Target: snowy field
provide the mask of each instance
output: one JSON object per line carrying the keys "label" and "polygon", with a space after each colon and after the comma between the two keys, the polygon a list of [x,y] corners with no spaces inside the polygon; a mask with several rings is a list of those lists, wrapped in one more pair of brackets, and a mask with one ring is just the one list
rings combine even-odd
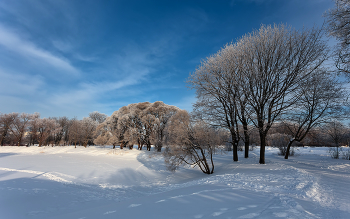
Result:
{"label": "snowy field", "polygon": [[165,169],[162,157],[157,153],[152,151],[124,150],[99,147],[40,147],[0,147],[0,219],[41,218],[88,219],[129,218],[252,218],[350,218],[350,160],[331,159],[327,152],[328,148],[318,148],[306,147],[297,149],[297,155],[287,160],[277,154],[277,149],[268,147],[266,153],[266,165],[258,164],[259,149],[250,152],[250,159],[243,159],[243,153],[239,154],[240,161],[233,163],[231,153],[215,155],[215,173],[211,175],[203,174],[199,169],[188,167],[181,168],[173,174]]}

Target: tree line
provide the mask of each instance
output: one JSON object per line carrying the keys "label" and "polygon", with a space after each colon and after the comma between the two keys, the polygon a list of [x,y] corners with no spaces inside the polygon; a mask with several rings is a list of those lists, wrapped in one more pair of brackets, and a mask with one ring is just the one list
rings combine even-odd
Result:
{"label": "tree line", "polygon": [[89,144],[93,144],[94,137],[94,133],[98,124],[102,123],[107,117],[107,115],[97,112],[93,112],[88,115],[90,116],[79,120],[75,118],[69,120],[66,116],[62,117],[41,118],[39,113],[30,114],[26,113],[16,113],[0,114],[0,142],[1,146],[7,145],[28,146],[36,144],[40,147],[44,145],[75,145],[84,145],[85,147]]}

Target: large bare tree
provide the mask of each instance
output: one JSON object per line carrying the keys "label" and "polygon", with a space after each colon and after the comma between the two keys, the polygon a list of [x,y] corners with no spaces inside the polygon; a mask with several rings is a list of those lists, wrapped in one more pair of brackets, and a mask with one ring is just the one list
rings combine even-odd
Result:
{"label": "large bare tree", "polygon": [[349,130],[348,128],[344,126],[344,124],[337,120],[332,120],[327,123],[322,127],[322,131],[323,131],[334,145],[336,149],[334,150],[330,150],[332,158],[339,159],[340,153],[339,149],[341,142],[343,142],[345,139],[347,133],[348,135]]}
{"label": "large bare tree", "polygon": [[[213,118],[221,120],[221,124],[226,126],[231,132],[233,147],[240,138],[238,130],[238,121],[243,125],[245,132],[245,141],[249,146],[248,121],[252,122],[259,130],[260,142],[260,163],[265,164],[265,154],[266,136],[273,123],[290,107],[297,102],[300,96],[297,92],[299,85],[321,66],[327,58],[328,50],[326,44],[322,39],[323,31],[319,28],[296,30],[282,25],[266,26],[262,25],[260,29],[244,36],[235,43],[228,44],[216,54],[210,57],[201,64],[194,74],[190,75],[189,82],[197,91],[198,102],[195,107],[199,106],[201,111]],[[234,150],[234,160],[236,155]]]}
{"label": "large bare tree", "polygon": [[80,143],[81,139],[81,122],[75,118],[74,118],[70,120],[69,133],[69,139],[70,143],[74,143],[76,149],[76,147],[77,143]]}
{"label": "large bare tree", "polygon": [[[192,73],[187,81],[192,88],[196,89],[197,101],[194,105],[194,111],[195,115],[213,125],[225,128],[229,130],[231,134],[231,138],[230,142],[233,148],[233,160],[238,162],[238,145],[240,138],[238,123],[240,118],[241,118],[245,121],[245,109],[243,112],[243,117],[239,117],[240,113],[239,108],[244,109],[244,106],[240,107],[237,106],[246,102],[239,102],[240,96],[239,87],[235,81],[240,66],[236,65],[236,59],[232,45],[227,45],[215,54],[209,57],[204,61],[201,64],[193,74]],[[248,147],[249,145],[249,137],[248,139]]]}
{"label": "large bare tree", "polygon": [[332,119],[341,118],[344,112],[343,108],[347,95],[346,94],[346,90],[342,88],[340,83],[337,82],[335,76],[322,69],[311,74],[307,79],[303,80],[298,89],[298,94],[300,97],[296,103],[287,111],[283,117],[283,122],[292,137],[287,145],[285,159],[288,159],[291,145],[296,141],[301,142],[313,128]]}
{"label": "large bare tree", "polygon": [[339,42],[338,46],[336,47],[335,54],[336,67],[342,72],[346,73],[349,77],[350,71],[350,0],[334,0],[335,4],[335,7],[326,12],[325,15],[327,17],[328,31],[330,35],[335,37]]}
{"label": "large bare tree", "polygon": [[288,108],[297,102],[300,97],[297,92],[300,83],[320,67],[327,58],[328,51],[326,44],[322,39],[323,35],[323,31],[318,28],[297,30],[282,25],[266,26],[262,25],[259,30],[253,32],[242,37],[235,45],[241,64],[241,77],[238,77],[242,90],[247,98],[247,104],[253,109],[255,116],[252,120],[253,124],[259,129],[260,143],[260,164],[265,164],[265,155],[266,137],[271,127],[278,117],[282,115]]}

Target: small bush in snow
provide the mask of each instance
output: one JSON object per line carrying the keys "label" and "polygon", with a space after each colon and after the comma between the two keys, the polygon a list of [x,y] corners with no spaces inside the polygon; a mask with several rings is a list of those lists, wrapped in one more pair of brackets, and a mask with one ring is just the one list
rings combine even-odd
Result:
{"label": "small bush in snow", "polygon": [[[287,152],[287,147],[289,142],[291,138],[291,136],[286,134],[279,133],[275,133],[268,136],[269,137],[269,141],[267,142],[271,145],[269,146],[277,147],[279,150],[279,155],[285,156]],[[289,153],[289,156],[293,156],[295,152],[294,153],[294,148],[292,147]]]}
{"label": "small bush in snow", "polygon": [[346,148],[348,149],[343,149],[345,150],[341,149],[342,157],[343,159],[350,160],[350,148]]}
{"label": "small bush in snow", "polygon": [[342,153],[342,148],[336,147],[329,147],[329,148],[328,152],[333,159],[339,159],[340,155],[341,151]]}

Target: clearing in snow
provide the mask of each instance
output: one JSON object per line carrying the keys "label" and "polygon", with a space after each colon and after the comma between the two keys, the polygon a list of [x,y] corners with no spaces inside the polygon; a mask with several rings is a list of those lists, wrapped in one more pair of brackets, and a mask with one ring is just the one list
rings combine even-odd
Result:
{"label": "clearing in snow", "polygon": [[63,218],[67,219],[112,218],[239,218],[350,218],[350,160],[332,159],[328,153],[328,148],[318,148],[306,147],[297,149],[297,155],[287,160],[277,155],[278,149],[267,147],[265,165],[258,164],[258,148],[250,153],[250,158],[244,159],[244,153],[239,154],[240,162],[233,162],[231,153],[216,154],[214,158],[215,166],[214,175],[205,175],[198,168],[182,167],[174,173],[167,171],[161,153],[145,151],[112,149],[108,147],[77,147],[70,146],[60,147],[8,147],[0,147],[0,218],[12,219],[29,218]]}

